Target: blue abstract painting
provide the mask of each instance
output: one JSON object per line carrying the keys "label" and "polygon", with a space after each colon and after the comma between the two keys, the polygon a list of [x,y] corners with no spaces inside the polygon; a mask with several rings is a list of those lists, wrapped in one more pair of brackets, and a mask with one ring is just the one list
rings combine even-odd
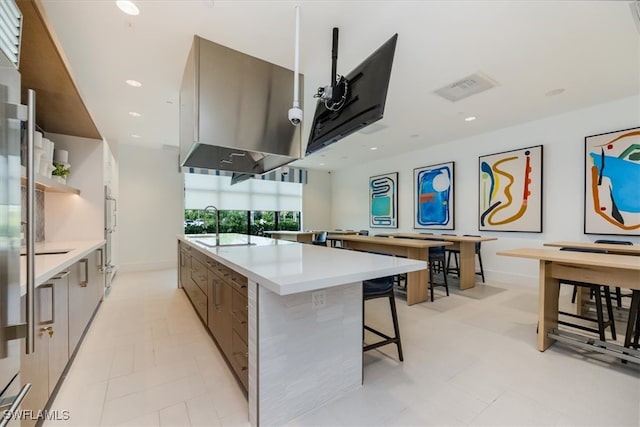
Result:
{"label": "blue abstract painting", "polygon": [[585,137],[585,193],[584,232],[590,234],[640,235],[640,128],[626,130]]}
{"label": "blue abstract painting", "polygon": [[387,228],[398,228],[398,218],[397,205],[398,191],[397,187],[398,179],[398,172],[390,173],[371,177],[369,187],[370,213],[370,227]]}
{"label": "blue abstract painting", "polygon": [[444,229],[451,230],[455,228],[454,219],[454,162],[445,163],[414,169],[414,228],[427,229]]}

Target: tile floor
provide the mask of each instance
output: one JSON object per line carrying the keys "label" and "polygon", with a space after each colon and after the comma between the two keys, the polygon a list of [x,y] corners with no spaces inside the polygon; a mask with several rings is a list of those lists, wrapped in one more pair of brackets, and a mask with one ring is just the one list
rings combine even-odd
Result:
{"label": "tile floor", "polygon": [[[365,353],[364,384],[362,388],[291,423],[296,426],[342,426],[519,425],[640,426],[640,365],[626,365],[607,357],[557,345],[543,353],[536,351],[537,293],[535,289],[491,283],[489,288],[477,287],[472,297],[456,294],[446,297],[440,291],[434,303],[422,303],[408,308],[400,297],[398,305],[405,356],[404,364],[396,360],[395,347]],[[46,427],[60,424],[80,426],[116,425],[137,426],[247,426],[248,422],[246,398],[181,290],[176,289],[176,270],[152,271],[117,275],[110,295],[103,303],[51,408],[71,411],[71,419],[66,422],[47,422]],[[367,302],[367,322],[383,325],[389,324],[388,304],[379,300]]]}

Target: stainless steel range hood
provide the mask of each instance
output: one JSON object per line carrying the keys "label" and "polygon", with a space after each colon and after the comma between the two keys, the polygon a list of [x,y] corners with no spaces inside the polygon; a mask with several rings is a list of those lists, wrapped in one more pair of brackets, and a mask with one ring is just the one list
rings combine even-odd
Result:
{"label": "stainless steel range hood", "polygon": [[[180,161],[183,166],[255,174],[262,174],[301,158],[301,126],[292,126],[287,116],[293,97],[293,71],[250,56],[194,35],[194,41],[187,60],[180,93]],[[304,87],[301,76],[300,88]]]}

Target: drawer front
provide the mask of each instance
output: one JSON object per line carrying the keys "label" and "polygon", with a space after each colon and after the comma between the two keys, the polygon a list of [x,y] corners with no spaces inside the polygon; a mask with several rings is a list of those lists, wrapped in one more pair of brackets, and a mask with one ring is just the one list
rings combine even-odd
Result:
{"label": "drawer front", "polygon": [[222,264],[217,262],[216,271],[223,279],[229,280],[231,275],[231,270]]}
{"label": "drawer front", "polygon": [[217,268],[218,262],[212,259],[207,257],[205,260],[205,264],[209,270],[214,270]]}
{"label": "drawer front", "polygon": [[231,281],[233,284],[235,289],[236,289],[242,294],[247,297],[247,287],[248,281],[246,277],[242,275],[237,272],[232,270],[231,273]]}
{"label": "drawer front", "polygon": [[206,324],[207,322],[207,296],[193,281],[189,281],[182,285],[195,308],[197,313]]}
{"label": "drawer front", "polygon": [[232,351],[231,364],[244,387],[248,390],[248,347],[246,342],[234,331],[232,335]]}
{"label": "drawer front", "polygon": [[246,342],[248,339],[248,298],[235,289],[234,288],[232,298],[232,323],[234,331]]}
{"label": "drawer front", "polygon": [[206,294],[207,290],[208,272],[207,268],[203,262],[195,257],[192,256],[191,263],[191,276],[193,280],[200,289],[200,290]]}

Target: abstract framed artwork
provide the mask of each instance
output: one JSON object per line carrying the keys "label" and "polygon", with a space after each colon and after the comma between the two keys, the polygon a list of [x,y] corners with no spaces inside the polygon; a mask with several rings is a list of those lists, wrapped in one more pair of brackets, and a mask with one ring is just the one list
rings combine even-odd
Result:
{"label": "abstract framed artwork", "polygon": [[541,145],[483,156],[479,157],[479,231],[498,231],[531,232],[538,233],[542,232],[542,199],[543,147]]}
{"label": "abstract framed artwork", "polygon": [[454,162],[448,162],[414,169],[414,229],[439,229],[452,230],[455,228],[454,221]]}
{"label": "abstract framed artwork", "polygon": [[585,174],[584,233],[589,234],[630,235],[636,236],[640,234],[640,127],[585,137]]}
{"label": "abstract framed artwork", "polygon": [[369,188],[370,221],[369,226],[373,228],[398,228],[398,172],[385,174],[370,177]]}

